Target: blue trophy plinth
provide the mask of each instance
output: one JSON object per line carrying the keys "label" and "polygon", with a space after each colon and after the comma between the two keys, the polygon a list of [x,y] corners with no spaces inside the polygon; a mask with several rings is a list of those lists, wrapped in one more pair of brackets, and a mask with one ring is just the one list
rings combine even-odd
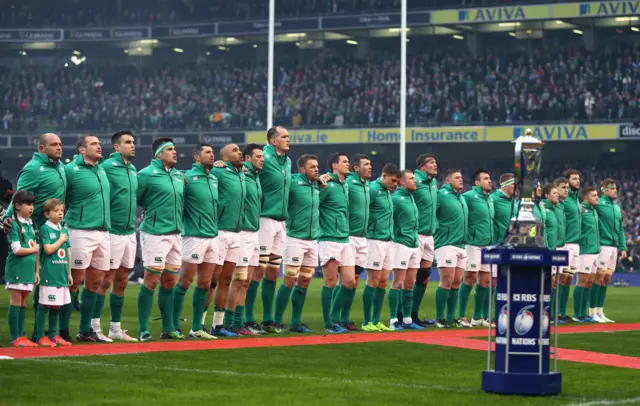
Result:
{"label": "blue trophy plinth", "polygon": [[[568,262],[568,253],[564,251],[530,248],[493,247],[482,251],[482,263],[498,265],[498,277],[496,309],[495,358],[494,369],[491,369],[491,326],[489,330],[489,348],[487,368],[482,375],[482,389],[487,392],[520,395],[553,395],[561,392],[561,374],[557,372],[557,363],[550,373],[550,342],[551,266],[566,266]],[[558,345],[554,345],[554,356]]]}

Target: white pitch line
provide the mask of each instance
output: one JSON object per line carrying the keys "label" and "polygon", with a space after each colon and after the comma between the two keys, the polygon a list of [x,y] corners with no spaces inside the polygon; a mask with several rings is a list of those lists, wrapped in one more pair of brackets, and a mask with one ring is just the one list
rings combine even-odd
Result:
{"label": "white pitch line", "polygon": [[[389,381],[361,380],[354,380],[339,378],[320,377],[305,375],[292,375],[245,372],[238,372],[226,370],[202,369],[169,367],[165,367],[154,365],[152,369],[174,372],[178,372],[204,374],[202,373],[235,376],[257,377],[260,378],[282,380],[299,380],[307,382],[311,380],[327,382],[332,384],[343,383],[357,385],[365,385],[388,386],[403,388],[418,389],[431,389],[444,391],[465,392],[477,392],[480,390],[469,388],[450,387],[438,385],[418,384],[413,384]],[[47,363],[53,363],[77,365],[85,365],[112,368],[138,368],[139,365],[116,364],[108,363],[81,361],[65,360],[54,358],[31,358],[23,360]]]}
{"label": "white pitch line", "polygon": [[580,403],[572,403],[566,406],[607,406],[612,405],[635,404],[640,404],[640,397],[636,397],[634,398],[630,398],[614,400],[603,400],[595,401]]}

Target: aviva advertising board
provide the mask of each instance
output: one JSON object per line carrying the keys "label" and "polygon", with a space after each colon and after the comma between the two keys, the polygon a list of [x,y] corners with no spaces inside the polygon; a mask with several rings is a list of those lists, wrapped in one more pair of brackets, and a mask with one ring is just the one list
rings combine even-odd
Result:
{"label": "aviva advertising board", "polygon": [[[618,138],[619,126],[614,124],[592,125],[567,124],[563,125],[515,126],[486,127],[482,126],[432,127],[422,127],[406,128],[406,143],[466,143],[489,142],[509,142],[514,140],[525,133],[526,128],[532,128],[533,136],[543,141],[573,141],[610,140]],[[365,128],[363,129],[327,129],[289,130],[291,144],[296,145],[331,144],[355,144],[360,143],[383,144],[400,143],[400,131],[396,128]],[[266,132],[260,131],[248,131],[246,135],[246,143],[266,144]]]}

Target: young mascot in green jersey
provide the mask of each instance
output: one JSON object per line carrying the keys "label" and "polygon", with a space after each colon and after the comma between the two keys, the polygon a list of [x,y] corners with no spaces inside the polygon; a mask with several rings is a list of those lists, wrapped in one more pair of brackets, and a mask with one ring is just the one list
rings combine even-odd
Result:
{"label": "young mascot in green jersey", "polygon": [[39,266],[38,255],[40,249],[31,218],[33,214],[35,198],[31,192],[18,190],[13,197],[12,206],[13,220],[11,230],[7,237],[9,248],[5,269],[6,285],[10,298],[8,321],[11,339],[10,344],[15,347],[37,347],[38,345],[27,338],[24,333],[27,299],[34,286],[39,283]]}
{"label": "young mascot in green jersey", "polygon": [[[124,292],[128,284],[129,275],[135,263],[137,247],[137,241],[135,233],[137,204],[136,197],[138,185],[137,170],[131,162],[135,156],[135,136],[129,131],[119,131],[114,134],[111,139],[114,151],[102,164],[110,185],[111,224],[110,239],[110,271],[106,273],[103,281],[99,288],[95,307],[92,318],[92,329],[97,335],[100,341],[110,341],[114,339],[130,342],[137,342],[136,338],[129,336],[126,331],[121,329],[121,318],[124,305]],[[108,338],[103,335],[100,325],[100,319],[105,300],[105,295],[113,283],[113,288],[110,298],[111,320]]]}
{"label": "young mascot in green jersey", "polygon": [[[68,240],[68,230],[61,225],[64,214],[64,204],[57,198],[46,200],[43,207],[47,221],[40,229],[40,234],[42,245],[42,250],[40,260],[40,298],[36,318],[38,345],[52,347],[59,345],[66,346],[72,345],[58,335],[59,311],[62,306],[71,303],[69,286],[72,282],[71,268],[69,260],[70,256],[70,244]],[[48,314],[48,336],[45,336],[45,321]]]}
{"label": "young mascot in green jersey", "polygon": [[156,286],[160,283],[158,300],[162,321],[162,330],[161,339],[183,339],[184,337],[173,324],[174,295],[173,290],[177,280],[177,272],[182,263],[182,243],[185,176],[175,168],[177,161],[177,152],[172,138],[157,138],[152,144],[153,158],[149,166],[142,169],[138,174],[139,185],[137,195],[138,204],[143,210],[143,220],[140,227],[141,246],[144,271],[144,280],[138,296],[138,313],[140,336],[140,341],[147,341],[152,339],[148,323],[152,308]]}
{"label": "young mascot in green jersey", "polygon": [[596,208],[598,216],[601,241],[601,249],[597,276],[592,288],[590,307],[591,318],[600,323],[611,323],[615,322],[605,317],[603,309],[608,285],[610,284],[612,275],[616,268],[618,256],[623,261],[627,256],[627,247],[622,218],[622,211],[618,202],[618,190],[614,179],[605,179],[600,184],[602,195]]}
{"label": "young mascot in green jersey", "polygon": [[[293,175],[288,200],[287,239],[284,253],[285,257],[284,279],[276,297],[275,326],[280,330],[284,329],[283,318],[290,296],[292,305],[292,315],[290,328],[292,332],[308,333],[312,332],[302,321],[302,313],[310,281],[318,264],[317,240],[321,232],[319,222],[319,216],[320,194],[318,182],[318,161],[316,155],[304,154],[298,158],[297,165],[300,173]],[[336,333],[338,329],[325,329],[325,332]]]}

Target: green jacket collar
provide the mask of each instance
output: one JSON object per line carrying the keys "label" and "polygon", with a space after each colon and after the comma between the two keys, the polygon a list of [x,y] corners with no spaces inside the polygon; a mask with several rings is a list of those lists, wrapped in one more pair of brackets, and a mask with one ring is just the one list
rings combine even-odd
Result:
{"label": "green jacket collar", "polygon": [[617,203],[617,199],[614,200],[607,196],[603,194],[601,198],[609,204],[613,205],[613,204]]}
{"label": "green jacket collar", "polygon": [[573,191],[570,187],[569,192],[567,198],[571,198],[575,200],[575,201],[579,201],[579,190],[575,191]]}
{"label": "green jacket collar", "polygon": [[585,201],[581,202],[581,206],[586,210],[594,210],[593,206],[592,208],[591,205],[587,202],[583,202]]}
{"label": "green jacket collar", "polygon": [[359,184],[364,185],[369,181],[363,180],[361,179],[360,175],[356,172],[350,172],[350,174],[344,179],[347,180],[354,180],[358,182]]}
{"label": "green jacket collar", "polygon": [[37,162],[43,164],[47,164],[55,166],[61,165],[63,164],[59,161],[54,161],[50,159],[47,155],[39,152],[35,152],[33,155],[32,159]]}
{"label": "green jacket collar", "polygon": [[81,166],[90,167],[88,168],[93,168],[100,165],[103,161],[104,163],[104,158],[100,158],[97,163],[96,165],[90,165],[86,162],[81,154],[78,154],[74,155],[73,161],[76,165]]}
{"label": "green jacket collar", "polygon": [[124,160],[121,153],[119,152],[114,152],[110,154],[109,159],[114,159],[125,167],[130,165],[131,163],[132,162],[126,163]]}
{"label": "green jacket collar", "polygon": [[374,182],[377,182],[384,190],[388,190],[386,186],[382,183],[380,178],[379,178]]}
{"label": "green jacket collar", "polygon": [[477,193],[477,194],[486,198],[488,196],[480,186],[475,186],[475,184],[472,188],[473,191]]}
{"label": "green jacket collar", "polygon": [[444,184],[441,189],[444,189],[448,191],[452,194],[459,196],[461,193],[462,192],[458,192],[454,191],[451,185],[452,184]]}
{"label": "green jacket collar", "polygon": [[235,167],[232,163],[228,162],[224,162],[227,168],[228,168],[233,171],[233,172],[237,174],[240,173],[242,167],[239,169]]}
{"label": "green jacket collar", "polygon": [[272,155],[278,159],[286,159],[288,155],[287,153],[280,155],[278,154],[276,149],[275,146],[271,145],[272,144],[267,144],[264,151]]}
{"label": "green jacket collar", "polygon": [[[163,163],[162,160],[156,158],[151,160],[151,166],[155,167],[166,172],[167,172],[166,168],[165,168]],[[178,170],[174,167],[172,167],[171,170],[172,173]]]}
{"label": "green jacket collar", "polygon": [[543,199],[542,198],[541,203],[543,203],[546,208],[555,208],[555,204],[554,206],[551,201],[547,199]]}
{"label": "green jacket collar", "polygon": [[[329,181],[331,181],[342,184],[343,182],[340,181],[339,176],[338,174],[333,173],[329,173],[330,179]],[[345,179],[346,181],[346,176]]]}
{"label": "green jacket collar", "polygon": [[198,174],[203,175],[207,175],[207,172],[202,164],[196,163],[195,162],[192,166],[192,171],[197,173]]}
{"label": "green jacket collar", "polygon": [[410,196],[411,194],[408,190],[408,189],[398,186],[396,189],[395,193],[396,193],[401,196]]}
{"label": "green jacket collar", "polygon": [[500,189],[498,189],[497,192],[499,197],[503,199],[510,200],[514,199],[511,197],[510,197]]}
{"label": "green jacket collar", "polygon": [[426,181],[426,183],[430,183],[429,184],[435,180],[435,177],[432,177],[430,176],[425,172],[421,170],[417,169],[414,172],[415,175],[421,179]]}
{"label": "green jacket collar", "polygon": [[249,173],[257,174],[261,171],[259,170],[254,168],[251,162],[244,162],[244,167],[246,167],[248,169]]}
{"label": "green jacket collar", "polygon": [[308,185],[313,186],[317,184],[317,181],[314,181],[312,184],[309,180],[306,174],[300,173],[298,174],[302,180],[303,180],[305,185]]}

